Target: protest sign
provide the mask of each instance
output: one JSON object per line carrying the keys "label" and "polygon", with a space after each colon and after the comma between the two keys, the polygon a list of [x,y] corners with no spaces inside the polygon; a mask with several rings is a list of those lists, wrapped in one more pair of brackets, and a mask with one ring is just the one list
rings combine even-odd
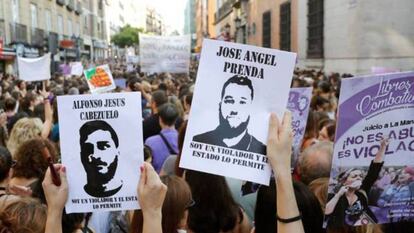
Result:
{"label": "protest sign", "polygon": [[186,134],[180,166],[184,168],[222,175],[268,185],[271,169],[267,162],[266,151],[266,144],[268,129],[268,122],[271,112],[276,112],[280,118],[285,111],[295,62],[296,54],[271,49],[213,40],[204,39],[203,46],[188,126]]}
{"label": "protest sign", "polygon": [[[414,220],[414,129],[414,72],[411,72],[343,79],[341,86],[341,93],[339,101],[339,117],[337,126],[331,175],[326,212],[325,226],[334,228],[346,225],[361,225],[373,223],[382,223]],[[389,144],[383,143],[384,150],[380,151],[382,138],[389,138]],[[348,198],[354,199],[352,206],[348,202]]]}
{"label": "protest sign", "polygon": [[126,63],[129,64],[138,64],[139,62],[139,56],[133,55],[126,55]]}
{"label": "protest sign", "polygon": [[126,80],[122,78],[120,79],[114,79],[116,86],[122,88],[126,88]]}
{"label": "protest sign", "polygon": [[141,99],[139,91],[129,93],[111,93],[96,95],[84,95],[58,96],[59,127],[62,162],[67,168],[69,194],[66,209],[67,213],[78,212],[107,211],[134,209],[139,208],[136,193],[139,177],[138,167],[143,163],[143,148],[141,107]]}
{"label": "protest sign", "polygon": [[113,77],[108,65],[102,65],[97,67],[89,69],[84,71],[85,77],[87,81],[89,87],[91,91],[91,93],[99,93],[106,92],[112,90],[116,88],[115,84],[113,80]]}
{"label": "protest sign", "polygon": [[305,133],[310,104],[310,102],[312,95],[312,88],[311,87],[307,88],[291,88],[289,95],[288,103],[287,108],[291,111],[292,115],[293,146],[292,167],[295,167],[300,151],[301,147],[302,140]]}
{"label": "protest sign", "polygon": [[189,35],[179,36],[152,36],[140,34],[140,59],[141,71],[150,73],[159,72],[182,73],[188,73],[189,69],[190,62],[191,42]]}
{"label": "protest sign", "polygon": [[70,65],[71,69],[71,73],[69,74],[73,75],[80,76],[83,74],[83,66],[81,62],[71,62]]}
{"label": "protest sign", "polygon": [[372,68],[371,66],[371,73],[374,74],[381,74],[392,73],[399,72],[399,70],[394,68],[382,67],[373,66]]}
{"label": "protest sign", "polygon": [[19,78],[26,81],[35,81],[46,80],[50,79],[51,75],[50,72],[50,68],[51,62],[50,53],[48,53],[43,56],[38,58],[25,58],[19,57],[17,58],[18,62]]}

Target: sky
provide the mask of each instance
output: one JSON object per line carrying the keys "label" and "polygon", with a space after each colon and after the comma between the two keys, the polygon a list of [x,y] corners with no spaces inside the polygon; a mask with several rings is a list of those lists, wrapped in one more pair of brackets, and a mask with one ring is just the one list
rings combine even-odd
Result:
{"label": "sky", "polygon": [[187,0],[146,0],[149,5],[155,8],[158,13],[162,16],[167,29],[167,35],[175,30],[176,30],[181,34],[183,33],[184,21],[184,11]]}

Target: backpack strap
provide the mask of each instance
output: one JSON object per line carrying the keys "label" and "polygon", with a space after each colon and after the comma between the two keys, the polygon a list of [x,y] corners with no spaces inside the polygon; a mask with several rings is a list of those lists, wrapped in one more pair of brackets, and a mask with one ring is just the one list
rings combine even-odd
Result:
{"label": "backpack strap", "polygon": [[169,151],[170,154],[178,154],[178,152],[173,149],[171,145],[163,134],[160,132],[159,134],[162,139],[167,147]]}

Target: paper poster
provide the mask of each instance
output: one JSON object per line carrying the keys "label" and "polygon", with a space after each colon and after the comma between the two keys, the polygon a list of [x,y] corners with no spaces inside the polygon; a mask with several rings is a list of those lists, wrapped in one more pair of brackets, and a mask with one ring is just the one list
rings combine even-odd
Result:
{"label": "paper poster", "polygon": [[203,46],[190,116],[181,159],[180,167],[226,176],[268,185],[271,172],[266,155],[266,145],[270,112],[276,112],[280,118],[285,113],[296,54],[277,50],[213,40],[204,39]]}
{"label": "paper poster", "polygon": [[310,104],[310,102],[312,95],[312,90],[311,86],[306,88],[291,88],[289,95],[288,103],[287,107],[292,113],[292,123],[293,139],[293,143],[292,147],[293,149],[292,164],[292,168],[295,167],[300,151],[303,138],[305,133]]}
{"label": "paper poster", "polygon": [[80,76],[83,74],[83,66],[81,62],[71,62],[70,65],[71,69],[71,73],[69,74],[73,75]]}
{"label": "paper poster", "polygon": [[[341,92],[339,103],[339,118],[336,133],[336,138],[326,212],[326,226],[332,228],[340,227],[344,225],[361,225],[373,223],[384,223],[414,220],[414,90],[414,72],[342,79]],[[389,139],[389,143],[384,145],[384,153],[380,153],[381,141],[384,137]],[[353,200],[350,205],[348,200]]]}
{"label": "paper poster", "polygon": [[188,73],[189,71],[191,50],[191,44],[190,35],[176,36],[152,36],[140,34],[140,63],[142,72],[155,73],[159,72],[182,73]]}
{"label": "paper poster", "polygon": [[21,79],[27,81],[34,81],[47,80],[51,78],[51,74],[50,69],[51,64],[50,53],[48,53],[43,56],[38,58],[27,58],[17,57],[18,63],[19,79]]}
{"label": "paper poster", "polygon": [[113,77],[108,65],[102,65],[84,71],[85,77],[87,81],[89,87],[91,91],[91,93],[101,93],[110,91],[116,88],[115,84],[113,80]]}
{"label": "paper poster", "polygon": [[58,96],[58,104],[60,139],[62,162],[67,167],[69,194],[66,209],[67,213],[80,212],[111,211],[133,209],[139,208],[136,195],[139,178],[139,167],[143,162],[143,148],[141,106],[140,92],[130,92],[128,93],[111,93],[96,95],[82,95]]}
{"label": "paper poster", "polygon": [[129,64],[138,64],[139,62],[139,56],[133,55],[126,55],[126,63]]}

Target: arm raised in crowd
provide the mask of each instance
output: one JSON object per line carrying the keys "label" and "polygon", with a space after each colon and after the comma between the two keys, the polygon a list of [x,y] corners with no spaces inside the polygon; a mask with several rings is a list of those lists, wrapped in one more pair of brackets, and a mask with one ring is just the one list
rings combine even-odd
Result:
{"label": "arm raised in crowd", "polygon": [[45,120],[43,124],[43,128],[41,133],[41,137],[45,139],[47,139],[49,135],[52,128],[53,122],[53,112],[50,101],[48,98],[50,93],[46,91],[46,84],[47,83],[43,82],[43,89],[41,92],[41,94],[44,99],[44,108]]}
{"label": "arm raised in crowd", "polygon": [[64,206],[67,200],[68,196],[68,185],[66,175],[66,168],[59,164],[54,165],[54,167],[57,172],[59,172],[61,181],[61,185],[57,186],[53,183],[50,168],[46,171],[45,177],[42,183],[43,189],[44,191],[48,209],[47,212],[47,218],[45,230],[45,233],[62,233],[62,218]]}
{"label": "arm raised in crowd", "polygon": [[162,233],[162,208],[163,202],[165,198],[167,190],[167,186],[162,183],[158,175],[153,168],[149,163],[144,163],[141,169],[141,175],[138,187],[138,197],[140,205],[142,210],[143,216],[143,233]]}
{"label": "arm raised in crowd", "polygon": [[277,195],[276,199],[277,211],[277,229],[279,233],[286,233],[291,232],[300,233],[304,233],[304,230],[297,204],[293,187],[291,172],[291,164],[292,144],[293,138],[291,124],[291,112],[286,112],[281,123],[273,112],[270,118],[267,149],[267,155],[271,166],[275,176]]}

